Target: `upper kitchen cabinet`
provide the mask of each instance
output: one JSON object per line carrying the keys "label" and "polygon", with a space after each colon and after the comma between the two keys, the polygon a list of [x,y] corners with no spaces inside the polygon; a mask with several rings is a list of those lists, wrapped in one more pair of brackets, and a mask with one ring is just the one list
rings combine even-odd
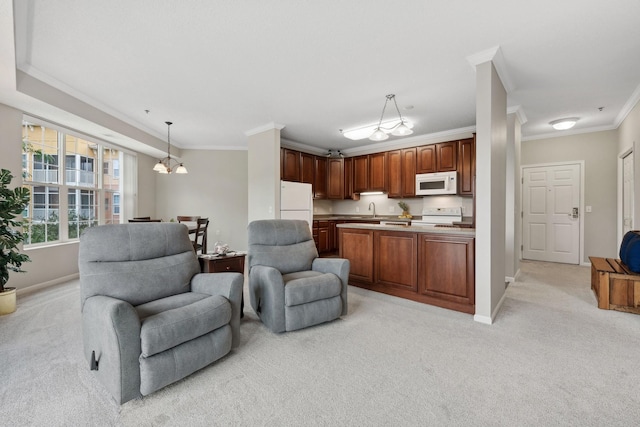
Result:
{"label": "upper kitchen cabinet", "polygon": [[301,177],[300,181],[304,183],[309,183],[313,185],[314,181],[315,167],[315,156],[307,153],[300,153],[300,157],[301,171],[300,173]]}
{"label": "upper kitchen cabinet", "polygon": [[281,179],[287,181],[300,182],[301,178],[301,153],[297,151],[285,148],[281,148]]}
{"label": "upper kitchen cabinet", "polygon": [[359,200],[359,194],[354,192],[354,183],[353,168],[354,158],[343,158],[343,165],[344,195],[344,199]]}
{"label": "upper kitchen cabinet", "polygon": [[357,156],[353,158],[353,167],[354,193],[358,193],[370,191],[387,191],[387,152],[382,152],[373,154],[361,156]]}
{"label": "upper kitchen cabinet", "polygon": [[383,153],[370,154],[368,164],[369,169],[368,174],[369,187],[368,191],[387,191],[387,152],[381,152]]}
{"label": "upper kitchen cabinet", "polygon": [[414,146],[413,148],[394,150],[387,152],[388,194],[388,198],[415,197],[415,185],[416,163],[416,156],[417,150]]}
{"label": "upper kitchen cabinet", "polygon": [[314,174],[313,187],[314,199],[327,199],[327,157],[314,156]]}
{"label": "upper kitchen cabinet", "polygon": [[342,158],[329,158],[327,161],[327,199],[343,199],[345,195],[344,174],[344,162]]}
{"label": "upper kitchen cabinet", "polygon": [[368,155],[353,157],[353,172],[352,170],[353,178],[353,192],[358,193],[368,191]]}
{"label": "upper kitchen cabinet", "polygon": [[417,146],[416,173],[429,173],[451,171],[456,171],[457,167],[458,141],[450,141],[418,147]]}
{"label": "upper kitchen cabinet", "polygon": [[470,139],[461,140],[459,144],[458,161],[458,194],[463,195],[472,196],[474,192],[473,185],[473,179],[475,175],[475,138],[468,138]]}

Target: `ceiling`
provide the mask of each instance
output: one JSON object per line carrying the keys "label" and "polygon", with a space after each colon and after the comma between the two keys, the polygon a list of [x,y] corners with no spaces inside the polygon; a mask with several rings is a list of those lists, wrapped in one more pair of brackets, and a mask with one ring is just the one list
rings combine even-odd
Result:
{"label": "ceiling", "polygon": [[[372,145],[370,140],[352,141],[343,137],[339,131],[377,123],[387,94],[395,94],[402,115],[415,124],[413,137],[472,130],[475,125],[475,72],[469,58],[499,46],[499,72],[508,90],[508,107],[527,119],[521,129],[525,140],[571,133],[615,129],[640,97],[640,1],[562,0],[515,1],[511,0],[408,0],[401,2],[362,0],[272,0],[250,1],[193,0],[189,2],[149,0],[114,0],[20,1],[0,0],[0,24],[14,27],[0,34],[1,83],[0,102],[97,136],[133,146],[137,130],[166,142],[166,120],[172,121],[171,142],[182,148],[215,149],[247,149],[247,132],[271,123],[283,124],[282,138],[321,150],[339,149],[345,152]],[[74,97],[130,126],[115,131],[92,123],[85,114],[73,114],[19,87],[22,73]],[[554,132],[548,123],[555,119],[573,116],[581,118],[572,131]],[[396,113],[390,105],[384,118],[393,118]]]}

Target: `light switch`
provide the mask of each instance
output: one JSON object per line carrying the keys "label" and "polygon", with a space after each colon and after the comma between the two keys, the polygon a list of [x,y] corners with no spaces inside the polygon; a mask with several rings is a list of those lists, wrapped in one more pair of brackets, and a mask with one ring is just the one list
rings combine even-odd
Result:
{"label": "light switch", "polygon": [[592,211],[592,206],[585,206],[585,209],[587,213],[591,213]]}

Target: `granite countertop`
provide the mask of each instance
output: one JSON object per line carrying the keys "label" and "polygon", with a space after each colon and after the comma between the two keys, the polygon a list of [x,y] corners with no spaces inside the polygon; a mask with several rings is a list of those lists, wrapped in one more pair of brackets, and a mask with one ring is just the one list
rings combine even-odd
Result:
{"label": "granite countertop", "polygon": [[424,226],[387,225],[359,223],[355,222],[353,223],[336,224],[338,228],[368,229],[373,230],[399,231],[404,232],[423,233],[446,234],[462,235],[465,236],[475,237],[475,229],[471,228],[442,227]]}

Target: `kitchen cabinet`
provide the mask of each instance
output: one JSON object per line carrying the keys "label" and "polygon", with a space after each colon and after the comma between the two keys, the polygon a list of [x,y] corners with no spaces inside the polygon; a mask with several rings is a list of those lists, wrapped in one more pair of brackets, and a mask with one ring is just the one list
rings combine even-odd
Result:
{"label": "kitchen cabinet", "polygon": [[374,230],[340,228],[339,231],[339,257],[348,259],[350,261],[349,284],[353,281],[364,284],[372,284],[374,280]]}
{"label": "kitchen cabinet", "polygon": [[348,226],[338,226],[338,233],[340,241],[339,256],[350,261],[351,269],[348,283],[352,285],[416,301],[471,314],[475,313],[475,237],[471,233],[421,232],[411,227],[396,231],[362,227],[352,228]]}
{"label": "kitchen cabinet", "polygon": [[374,233],[375,257],[375,280],[377,284],[390,287],[417,291],[417,241],[417,233],[411,233],[388,231],[377,231]]}
{"label": "kitchen cabinet", "polygon": [[327,161],[327,199],[344,199],[345,192],[344,177],[344,162],[342,158],[329,158]]}
{"label": "kitchen cabinet", "polygon": [[281,179],[287,181],[300,182],[301,178],[300,159],[300,152],[284,148],[281,151]]}
{"label": "kitchen cabinet", "polygon": [[468,138],[470,139],[461,140],[459,144],[458,155],[458,186],[459,184],[458,193],[460,195],[467,195],[472,196],[474,192],[473,183],[475,175],[475,138]]}
{"label": "kitchen cabinet", "polygon": [[370,191],[386,191],[387,183],[386,160],[387,152],[383,152],[375,154],[353,157],[353,165],[354,193],[358,193]]}
{"label": "kitchen cabinet", "polygon": [[314,220],[313,233],[314,240],[318,251],[318,253],[325,253],[330,251],[330,246],[331,242],[329,221],[323,220]]}
{"label": "kitchen cabinet", "polygon": [[429,300],[437,302],[440,306],[474,314],[475,294],[475,238],[453,235],[440,235],[420,232],[418,246],[418,292]]}
{"label": "kitchen cabinet", "polygon": [[327,199],[327,157],[314,156],[314,179],[312,184],[313,188],[314,199]]}
{"label": "kitchen cabinet", "polygon": [[343,167],[344,175],[343,173],[344,187],[344,199],[360,200],[359,194],[355,193],[354,192],[353,164],[353,158],[344,158],[343,161]]}
{"label": "kitchen cabinet", "polygon": [[307,153],[300,153],[300,162],[301,166],[300,177],[301,175],[300,181],[304,183],[310,183],[313,187],[314,181],[314,172],[315,164],[314,166],[315,156]]}
{"label": "kitchen cabinet", "polygon": [[416,154],[417,150],[414,146],[413,148],[394,150],[387,152],[387,171],[388,175],[387,180],[388,190],[387,197],[392,198],[415,197]]}
{"label": "kitchen cabinet", "polygon": [[387,170],[386,172],[387,164],[387,153],[385,152],[368,155],[368,191],[387,191]]}
{"label": "kitchen cabinet", "polygon": [[429,173],[451,171],[456,171],[457,166],[458,145],[458,141],[450,141],[418,147],[417,146],[416,168],[416,173]]}
{"label": "kitchen cabinet", "polygon": [[368,191],[369,186],[368,179],[368,155],[362,156],[357,156],[353,158],[353,172],[353,192],[358,193]]}

